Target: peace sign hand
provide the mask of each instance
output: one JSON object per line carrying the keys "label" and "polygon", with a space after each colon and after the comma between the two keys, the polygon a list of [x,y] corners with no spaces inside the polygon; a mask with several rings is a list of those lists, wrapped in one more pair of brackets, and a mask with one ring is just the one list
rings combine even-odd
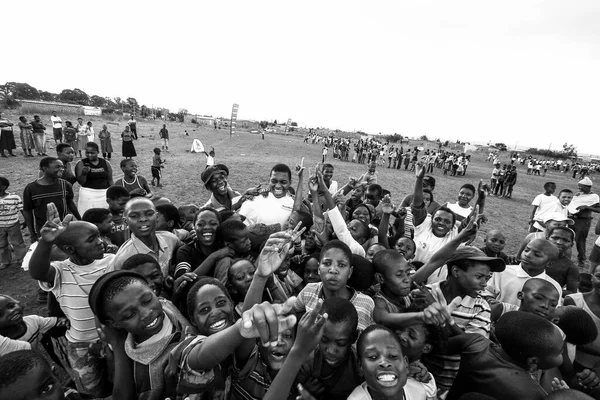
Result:
{"label": "peace sign hand", "polygon": [[[48,243],[53,243],[67,228],[70,223],[73,219],[73,215],[69,214],[68,213],[62,221],[57,217],[51,220],[48,220],[43,226],[40,231],[40,239]],[[55,207],[54,204],[48,204],[48,214],[52,216],[53,212],[52,207]]]}

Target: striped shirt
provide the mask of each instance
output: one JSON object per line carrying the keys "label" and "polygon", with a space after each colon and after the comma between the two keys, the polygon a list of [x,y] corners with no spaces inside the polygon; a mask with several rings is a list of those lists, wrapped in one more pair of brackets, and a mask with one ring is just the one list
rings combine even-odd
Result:
{"label": "striped shirt", "polygon": [[[458,326],[467,333],[477,333],[489,339],[491,320],[491,309],[488,303],[479,294],[476,298],[465,296],[457,308],[451,314]],[[438,395],[441,395],[450,389],[458,373],[460,366],[460,354],[454,355],[430,354],[424,357],[425,364],[429,371],[434,375],[438,388]],[[442,282],[437,282],[428,287],[436,301],[446,308],[448,305],[440,286]]]}
{"label": "striped shirt", "polygon": [[[348,290],[353,294],[349,300],[355,307],[358,314],[358,330],[362,331],[374,323],[373,319],[374,303],[373,299],[366,295],[358,292],[348,286]],[[294,312],[310,312],[315,308],[318,302],[319,298],[324,299],[323,294],[323,285],[321,281],[317,283],[311,283],[307,284],[297,297],[294,307]]]}
{"label": "striped shirt", "polygon": [[39,350],[39,344],[44,333],[55,327],[58,323],[58,319],[55,317],[43,317],[36,315],[28,315],[23,317],[23,321],[25,324],[27,329],[24,335],[15,339],[30,343],[33,350]]}
{"label": "striped shirt", "polygon": [[21,199],[18,195],[14,194],[8,194],[5,196],[0,198],[0,228],[7,228],[12,226],[19,222],[19,218],[18,213],[23,210],[23,203]]}
{"label": "striped shirt", "polygon": [[88,297],[92,286],[99,277],[106,273],[115,256],[111,254],[105,254],[103,258],[84,266],[75,264],[68,259],[63,261],[53,261],[50,266],[55,269],[55,277],[53,283],[39,281],[39,285],[43,290],[53,292],[62,310],[70,322],[70,327],[66,333],[66,337],[69,342],[89,342],[98,340],[94,316],[88,302]]}

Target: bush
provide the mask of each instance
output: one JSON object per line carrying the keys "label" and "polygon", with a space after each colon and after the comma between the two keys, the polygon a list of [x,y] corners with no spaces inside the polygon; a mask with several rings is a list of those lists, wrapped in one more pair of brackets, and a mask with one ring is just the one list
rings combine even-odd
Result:
{"label": "bush", "polygon": [[197,120],[193,118],[191,120],[192,125],[193,124],[197,124]]}

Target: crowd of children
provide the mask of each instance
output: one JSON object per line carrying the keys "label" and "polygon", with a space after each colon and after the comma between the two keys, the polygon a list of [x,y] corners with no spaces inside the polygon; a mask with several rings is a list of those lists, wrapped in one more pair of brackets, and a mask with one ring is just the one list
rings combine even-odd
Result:
{"label": "crowd of children", "polygon": [[[433,202],[434,178],[426,176],[433,154],[414,162],[415,186],[406,203],[394,205],[376,173],[378,155],[368,160],[368,171],[338,188],[332,163],[316,166],[305,183],[304,166],[297,166],[295,176],[287,165],[278,164],[271,169],[269,188],[261,191],[255,188],[241,195],[228,186],[229,169],[223,164],[209,165],[201,176],[208,190],[215,179],[215,193],[233,194],[227,202],[209,201],[209,206],[175,205],[167,198],[153,195],[147,181],[138,175],[134,159],[121,161],[124,176],[106,191],[107,208],[89,208],[78,221],[69,213],[62,219],[51,202],[47,207],[47,218],[28,254],[17,222],[23,207],[20,196],[8,193],[9,180],[0,176],[1,268],[20,264],[48,295],[48,317],[27,314],[18,299],[0,293],[0,399],[235,399],[352,399],[429,400],[442,399],[600,399],[600,268],[592,264],[587,287],[570,255],[577,234],[569,227],[575,217],[568,209],[574,194],[565,188],[555,197],[556,185],[549,181],[533,202],[529,233],[516,255],[504,253],[506,238],[500,229],[487,228],[482,249],[470,245],[484,221],[486,187],[466,184],[459,189],[456,202]],[[510,198],[512,185],[495,168],[490,189]],[[160,187],[161,148],[154,148],[151,185]],[[168,152],[168,131],[163,130],[163,149]]]}

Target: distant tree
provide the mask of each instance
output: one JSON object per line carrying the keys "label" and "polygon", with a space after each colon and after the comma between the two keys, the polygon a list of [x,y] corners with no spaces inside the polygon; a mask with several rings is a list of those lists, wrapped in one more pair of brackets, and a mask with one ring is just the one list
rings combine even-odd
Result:
{"label": "distant tree", "polygon": [[494,146],[501,151],[507,151],[507,147],[506,144],[502,143],[495,143]]}
{"label": "distant tree", "polygon": [[55,101],[58,95],[57,94],[46,91],[39,90],[40,99],[43,101],[49,101],[47,102]]}
{"label": "distant tree", "polygon": [[185,115],[189,113],[187,109],[181,108],[178,110],[178,114],[182,114]]}
{"label": "distant tree", "polygon": [[297,127],[298,125],[298,123],[296,122],[291,122],[291,124],[290,125],[294,127]]}
{"label": "distant tree", "polygon": [[449,141],[447,140],[443,143],[443,147],[447,147],[449,145]]}
{"label": "distant tree", "polygon": [[129,97],[126,101],[129,106],[129,111],[134,114],[138,114],[139,112],[139,106],[137,101],[135,98]]}
{"label": "distant tree", "polygon": [[425,135],[423,135],[419,137],[419,140],[426,141],[428,141],[428,137]]}
{"label": "distant tree", "polygon": [[90,103],[92,106],[99,107],[105,107],[107,102],[106,99],[106,98],[96,95],[94,95],[90,97]]}
{"label": "distant tree", "polygon": [[70,89],[64,89],[58,96],[58,100],[69,103],[76,104],[85,105],[89,105],[90,100],[88,95],[82,90],[76,88],[72,90]]}
{"label": "distant tree", "polygon": [[117,108],[118,106],[117,104],[114,100],[109,97],[105,97],[105,107],[113,109],[113,110]]}
{"label": "distant tree", "polygon": [[17,100],[40,100],[40,95],[38,90],[30,85],[26,83],[11,82],[7,82],[5,85],[11,93],[13,98]]}
{"label": "distant tree", "polygon": [[262,129],[266,129],[269,125],[268,121],[260,121],[259,125]]}
{"label": "distant tree", "polygon": [[568,157],[576,157],[577,155],[577,149],[574,145],[566,143],[564,143],[563,146],[563,153]]}
{"label": "distant tree", "polygon": [[273,121],[273,125],[277,125],[278,123],[276,119]]}

